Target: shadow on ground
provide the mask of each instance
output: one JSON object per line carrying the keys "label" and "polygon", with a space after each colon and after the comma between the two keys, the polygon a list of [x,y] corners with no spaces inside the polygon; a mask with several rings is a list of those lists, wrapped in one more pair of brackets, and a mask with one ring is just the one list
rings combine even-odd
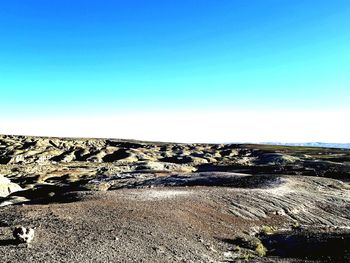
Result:
{"label": "shadow on ground", "polygon": [[162,186],[206,186],[227,187],[246,188],[250,189],[257,188],[274,187],[279,186],[282,182],[281,178],[277,176],[271,175],[242,175],[236,174],[214,173],[199,173],[195,174],[191,174],[191,176],[183,175],[177,175],[166,177],[154,178],[150,179],[140,182],[133,186],[139,187]]}
{"label": "shadow on ground", "polygon": [[305,260],[317,260],[333,262],[350,262],[350,233],[328,233],[316,232],[302,231],[300,232],[290,232],[278,233],[270,235],[267,235],[260,237],[264,245],[268,250],[267,256],[276,256],[282,258],[293,258]]}

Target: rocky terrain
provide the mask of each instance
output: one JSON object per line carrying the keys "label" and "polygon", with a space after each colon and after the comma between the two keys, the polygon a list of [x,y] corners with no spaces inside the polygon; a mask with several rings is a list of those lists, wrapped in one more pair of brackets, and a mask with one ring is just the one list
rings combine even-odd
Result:
{"label": "rocky terrain", "polygon": [[[186,144],[130,141],[110,139],[81,139],[10,136],[2,135],[0,139],[0,253],[3,262],[350,262],[350,150],[346,149],[237,144]],[[30,247],[17,243],[12,236],[13,227],[20,226],[35,227],[36,235]]]}

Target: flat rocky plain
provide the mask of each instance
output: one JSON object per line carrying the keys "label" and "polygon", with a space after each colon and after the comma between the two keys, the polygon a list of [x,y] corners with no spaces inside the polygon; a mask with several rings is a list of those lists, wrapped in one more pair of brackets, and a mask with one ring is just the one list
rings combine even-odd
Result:
{"label": "flat rocky plain", "polygon": [[[0,262],[350,262],[350,150],[344,149],[238,144],[187,144],[131,141],[112,139],[76,139],[1,135],[0,141]],[[12,229],[18,225],[35,228],[35,239],[30,245],[16,243],[12,235]]]}

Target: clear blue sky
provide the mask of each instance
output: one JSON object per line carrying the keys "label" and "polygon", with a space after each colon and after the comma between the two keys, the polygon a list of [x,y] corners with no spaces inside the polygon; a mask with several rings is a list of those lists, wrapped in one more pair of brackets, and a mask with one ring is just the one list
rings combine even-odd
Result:
{"label": "clear blue sky", "polygon": [[0,1],[0,88],[1,94],[0,115],[26,112],[41,113],[75,113],[133,111],[195,109],[200,110],[223,109],[238,110],[253,109],[341,109],[350,107],[350,0],[321,1],[317,0],[280,0],[164,1],[114,1],[62,0],[56,1],[38,0],[12,1]]}

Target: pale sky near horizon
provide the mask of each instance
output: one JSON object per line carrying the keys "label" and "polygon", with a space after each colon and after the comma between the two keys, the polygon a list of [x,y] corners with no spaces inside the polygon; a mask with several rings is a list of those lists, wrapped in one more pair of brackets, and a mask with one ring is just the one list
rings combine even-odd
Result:
{"label": "pale sky near horizon", "polygon": [[270,111],[258,112],[254,111],[214,112],[205,112],[160,112],[126,113],[118,115],[101,116],[97,115],[74,117],[63,117],[47,118],[29,117],[21,119],[12,119],[8,118],[3,120],[1,132],[7,134],[47,136],[48,135],[68,137],[91,137],[135,139],[153,141],[176,142],[186,142],[190,143],[197,142],[222,143],[247,142],[316,142],[343,143],[349,143],[349,125],[348,118],[350,111],[341,111],[337,112],[303,111],[282,111],[278,112]]}
{"label": "pale sky near horizon", "polygon": [[350,2],[346,0],[323,1],[279,0],[240,0],[204,1],[187,0],[171,1],[149,0],[115,1],[79,0],[73,1],[13,0],[0,2],[0,134],[13,134],[78,137],[104,137],[187,142],[311,142],[350,142],[350,77]]}

